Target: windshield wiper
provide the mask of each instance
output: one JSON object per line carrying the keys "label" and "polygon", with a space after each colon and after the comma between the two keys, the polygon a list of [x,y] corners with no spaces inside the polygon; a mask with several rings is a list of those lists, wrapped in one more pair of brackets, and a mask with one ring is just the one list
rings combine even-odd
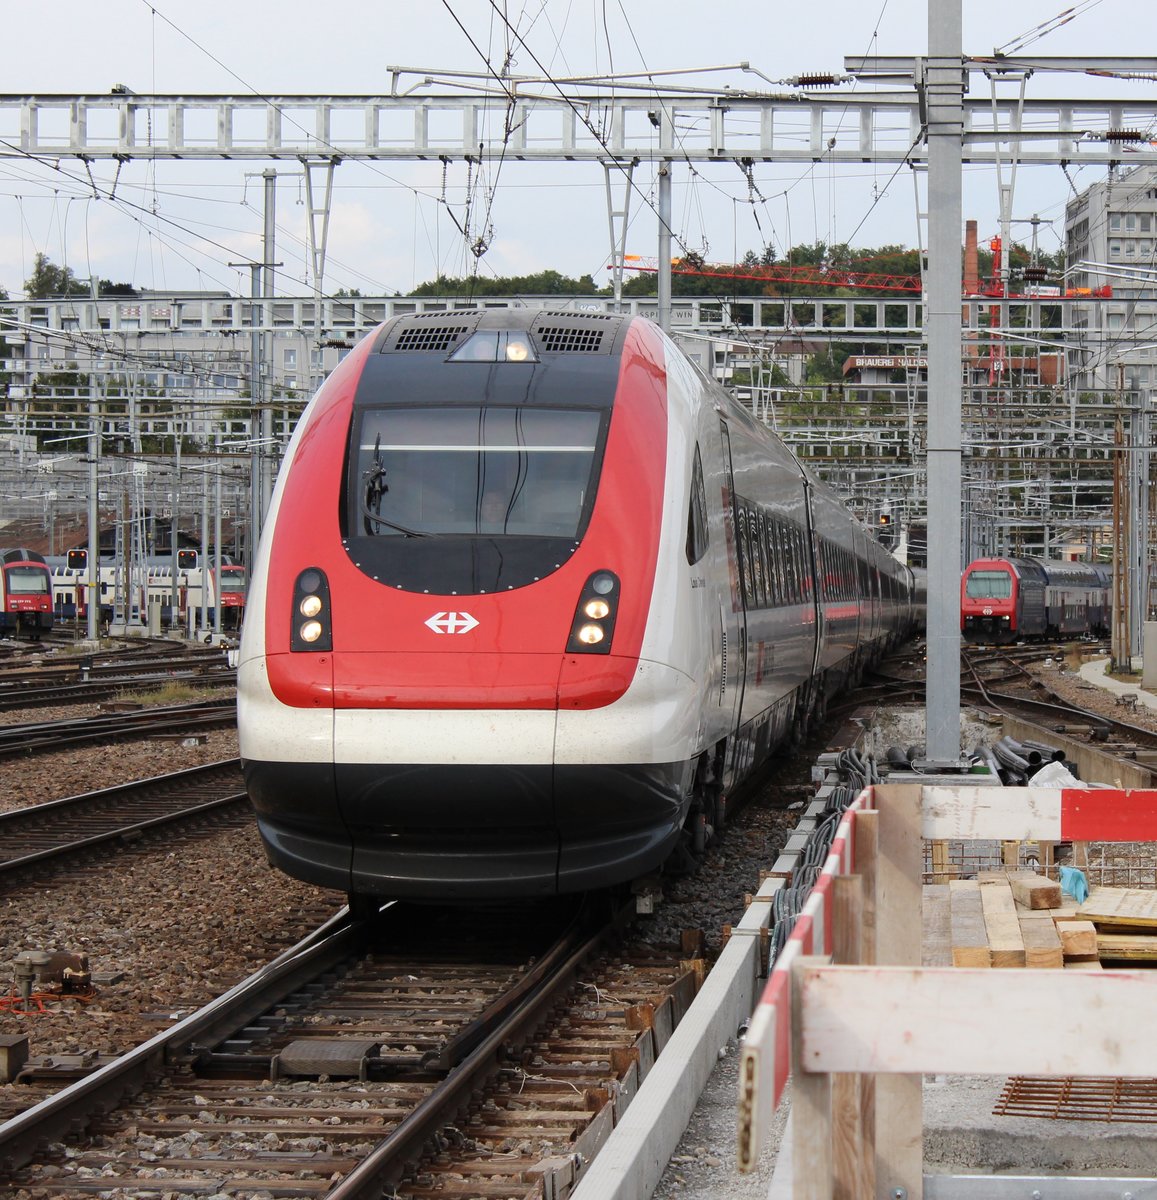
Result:
{"label": "windshield wiper", "polygon": [[380,508],[384,494],[390,489],[385,481],[387,472],[380,451],[380,433],[375,438],[374,455],[371,465],[362,475],[367,481],[361,504],[362,513],[366,523],[366,533],[373,535],[371,524],[390,528],[408,537],[423,537],[428,535],[384,518],[380,515]]}

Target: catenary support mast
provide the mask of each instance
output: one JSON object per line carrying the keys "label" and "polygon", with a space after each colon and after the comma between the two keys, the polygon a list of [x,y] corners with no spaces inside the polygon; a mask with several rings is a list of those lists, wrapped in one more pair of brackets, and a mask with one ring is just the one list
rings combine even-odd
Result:
{"label": "catenary support mast", "polygon": [[926,752],[929,761],[952,763],[960,757],[960,670],[959,582],[961,567],[961,297],[963,85],[961,0],[928,0],[929,55],[923,81],[927,114],[929,247],[927,281],[928,409],[927,487],[928,491],[928,568]]}

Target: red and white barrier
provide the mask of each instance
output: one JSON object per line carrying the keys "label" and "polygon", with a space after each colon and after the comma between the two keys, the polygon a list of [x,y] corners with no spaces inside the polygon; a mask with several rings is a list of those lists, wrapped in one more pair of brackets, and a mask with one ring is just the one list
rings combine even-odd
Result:
{"label": "red and white barrier", "polygon": [[[927,786],[922,788],[921,837],[928,840],[1121,841],[1157,841],[1157,789],[1057,789]],[[790,1072],[791,998],[790,977],[792,964],[799,955],[826,955],[831,947],[830,893],[834,876],[854,872],[853,835],[856,812],[877,808],[876,787],[863,791],[841,821],[832,850],[788,940],[772,968],[742,1046],[739,1091],[738,1165],[741,1172],[754,1170],[766,1129],[782,1095]]]}
{"label": "red and white barrier", "polygon": [[800,955],[827,955],[831,945],[831,894],[834,876],[854,873],[854,829],[857,812],[875,807],[871,788],[862,792],[844,814],[837,829],[829,854],[784,946],[771,969],[766,987],[754,1012],[741,1051],[739,1113],[739,1170],[754,1170],[765,1126],[778,1104],[790,1073],[790,980],[792,963]]}

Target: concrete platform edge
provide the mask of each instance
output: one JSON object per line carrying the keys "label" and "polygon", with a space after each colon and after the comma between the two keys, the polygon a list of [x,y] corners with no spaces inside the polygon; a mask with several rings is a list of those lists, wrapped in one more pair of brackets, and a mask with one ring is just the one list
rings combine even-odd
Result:
{"label": "concrete platform edge", "polygon": [[651,1196],[693,1113],[706,1082],[718,1060],[718,1053],[752,1012],[757,993],[761,929],[767,928],[771,908],[770,897],[783,881],[767,880],[739,922],[683,1020],[678,1025],[620,1122],[573,1193],[572,1200],[646,1200]]}

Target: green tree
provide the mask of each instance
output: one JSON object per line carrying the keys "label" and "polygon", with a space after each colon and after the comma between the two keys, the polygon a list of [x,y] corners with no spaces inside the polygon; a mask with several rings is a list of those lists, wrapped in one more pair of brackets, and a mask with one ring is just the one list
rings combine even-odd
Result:
{"label": "green tree", "polygon": [[26,293],[30,299],[45,299],[89,294],[89,287],[75,278],[71,268],[55,265],[44,253],[36,253],[33,273],[24,285]]}
{"label": "green tree", "polygon": [[439,276],[436,280],[425,282],[413,290],[413,296],[487,296],[532,295],[596,295],[600,292],[591,275],[587,274],[577,279],[565,276],[555,270],[546,270],[535,274],[523,276],[488,278],[484,277],[458,278]]}

